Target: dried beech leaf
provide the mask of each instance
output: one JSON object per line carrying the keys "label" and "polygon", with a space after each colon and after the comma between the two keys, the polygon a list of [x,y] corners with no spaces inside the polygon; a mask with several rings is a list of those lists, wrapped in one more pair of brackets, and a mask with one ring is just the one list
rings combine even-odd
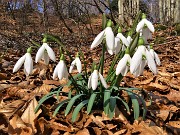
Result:
{"label": "dried beech leaf", "polygon": [[12,102],[3,106],[4,107],[0,108],[0,112],[5,114],[8,118],[10,117],[22,107],[25,103],[24,101],[20,100],[16,100]]}
{"label": "dried beech leaf", "polygon": [[31,135],[33,131],[32,132],[32,127],[28,127],[18,115],[14,115],[14,116],[10,121],[8,128],[8,132],[9,134],[13,134],[24,135],[24,134]]}
{"label": "dried beech leaf", "polygon": [[36,88],[33,92],[38,94],[41,93],[39,94],[44,94],[44,95],[49,93],[52,88],[56,88],[56,86],[52,85],[45,85],[45,84],[41,86]]}
{"label": "dried beech leaf", "polygon": [[4,73],[0,73],[0,80],[8,80],[10,78],[6,76],[8,75]]}
{"label": "dried beech leaf", "polygon": [[128,130],[126,129],[122,129],[114,133],[114,135],[119,135],[123,134]]}
{"label": "dried beech leaf", "polygon": [[90,135],[89,131],[87,131],[89,130],[85,128],[81,130],[76,133],[76,135]]}
{"label": "dried beech leaf", "polygon": [[180,130],[180,121],[169,121],[168,124],[173,127],[179,128]]}
{"label": "dried beech leaf", "polygon": [[146,89],[149,91],[154,91],[167,92],[169,91],[168,86],[166,86],[156,83],[152,83],[152,81],[149,85],[145,86],[145,90]]}
{"label": "dried beech leaf", "polygon": [[40,108],[39,110],[35,115],[34,109],[35,111],[35,109],[38,104],[38,103],[35,98],[35,96],[31,101],[28,106],[24,112],[21,117],[24,122],[32,125],[33,129],[35,129],[34,125],[34,121],[39,115],[42,111]]}

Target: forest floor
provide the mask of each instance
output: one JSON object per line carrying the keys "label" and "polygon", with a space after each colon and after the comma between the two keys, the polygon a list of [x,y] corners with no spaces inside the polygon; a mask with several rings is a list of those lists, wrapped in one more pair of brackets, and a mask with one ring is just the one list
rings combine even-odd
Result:
{"label": "forest floor", "polygon": [[[168,27],[163,30],[158,30],[158,25],[156,25],[156,31],[153,35],[154,48],[158,55],[161,61],[161,66],[158,67],[158,74],[154,75],[148,68],[145,68],[144,75],[137,78],[128,73],[121,83],[121,86],[143,88],[150,96],[152,100],[152,104],[149,106],[147,101],[148,110],[146,118],[143,122],[142,120],[132,122],[131,118],[125,118],[122,114],[111,120],[105,116],[101,110],[94,110],[89,116],[82,110],[79,115],[78,120],[74,123],[71,122],[71,113],[65,117],[64,115],[64,111],[61,110],[56,117],[52,117],[53,110],[51,106],[52,106],[55,100],[55,97],[45,102],[38,113],[34,115],[34,110],[37,103],[41,97],[50,92],[51,89],[63,84],[64,82],[56,80],[52,80],[52,74],[57,62],[52,62],[47,66],[42,63],[34,64],[33,73],[28,77],[25,76],[22,69],[16,73],[12,73],[12,70],[17,60],[26,53],[26,48],[32,44],[31,39],[41,44],[42,37],[41,34],[45,31],[37,21],[36,28],[27,25],[21,33],[19,33],[20,26],[17,19],[16,21],[1,15],[0,22],[1,26],[0,35],[0,87],[0,134],[22,134],[20,135],[29,134],[54,134],[52,135],[61,134],[67,135],[74,134],[80,135],[81,134],[114,135],[133,134],[135,135],[140,134],[153,135],[158,134],[163,135],[180,134],[180,37],[173,33],[173,27]],[[78,28],[77,25],[73,26],[74,34],[68,32],[62,25],[62,23],[55,19],[48,29],[49,33],[60,36],[61,40],[73,56],[74,56],[79,46],[85,54],[86,61],[90,63],[93,61],[98,62],[100,54],[100,47],[94,50],[90,50],[90,46],[96,34],[98,34],[101,29],[101,20],[96,17],[92,21],[92,27],[94,31],[94,35],[90,34],[84,32],[85,27],[82,23]],[[107,74],[109,63],[112,57],[107,54],[104,74]],[[58,53],[59,48],[56,44],[52,43],[52,48]],[[32,17],[30,21],[36,22],[37,17]],[[33,51],[32,55],[34,60],[34,58],[36,51]],[[67,65],[69,66],[70,62],[67,58]],[[71,24],[74,22],[70,21],[68,22]]]}

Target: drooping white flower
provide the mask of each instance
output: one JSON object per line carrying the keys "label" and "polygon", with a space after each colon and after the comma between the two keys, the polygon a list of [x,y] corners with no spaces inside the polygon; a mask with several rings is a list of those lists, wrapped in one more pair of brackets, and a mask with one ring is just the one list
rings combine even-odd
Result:
{"label": "drooping white flower", "polygon": [[31,55],[31,48],[28,48],[27,51],[27,53],[20,58],[16,63],[13,69],[13,73],[18,71],[21,67],[23,64],[24,62],[24,71],[27,76],[28,76],[32,73],[33,67],[33,61]]}
{"label": "drooping white flower", "polygon": [[136,32],[140,32],[140,30],[141,30],[145,27],[146,27],[152,32],[156,31],[155,30],[154,27],[152,23],[146,19],[146,15],[144,13],[142,16],[142,19],[138,24],[136,28]]}
{"label": "drooping white flower", "polygon": [[108,87],[106,82],[103,77],[98,71],[99,70],[94,70],[90,77],[89,76],[88,85],[89,90],[91,87],[93,90],[97,90],[96,89],[98,85],[98,81],[100,77],[100,80],[103,86],[106,88]]}
{"label": "drooping white flower", "polygon": [[106,28],[104,30],[98,34],[94,40],[91,45],[91,49],[95,48],[96,47],[103,41],[103,40],[105,36],[106,42],[106,46],[108,52],[110,52],[108,53],[112,55],[113,54],[114,46],[114,34],[111,27],[112,23],[113,22],[109,21]]}
{"label": "drooping white flower", "polygon": [[131,63],[131,58],[129,54],[129,48],[127,48],[126,51],[125,55],[123,57],[118,63],[117,67],[116,68],[116,75],[119,75],[121,73],[122,76],[125,76],[127,73],[129,69],[129,67]]}
{"label": "drooping white flower", "polygon": [[152,46],[150,46],[150,51],[149,51],[155,61],[158,66],[160,66],[161,63],[157,53],[153,50]]}
{"label": "drooping white flower", "polygon": [[138,32],[141,32],[142,35],[141,35],[143,38],[145,42],[145,44],[148,44],[147,40],[150,39],[152,39],[152,34],[155,30],[153,24],[149,21],[146,19],[146,15],[144,13],[142,16],[142,19],[138,24],[136,28],[137,33]]}
{"label": "drooping white flower", "polygon": [[59,79],[60,80],[64,78],[68,80],[68,74],[67,67],[64,60],[64,55],[62,55],[59,62],[55,68],[53,74],[53,78],[54,80],[57,76]]}
{"label": "drooping white flower", "polygon": [[36,55],[35,60],[36,63],[40,61],[42,58],[45,62],[45,64],[49,64],[49,58],[53,61],[57,60],[56,59],[55,54],[51,47],[49,47],[49,46],[45,41],[43,44],[39,49]]}
{"label": "drooping white flower", "polygon": [[69,69],[69,73],[72,73],[72,71],[75,65],[76,65],[78,72],[81,73],[82,69],[81,61],[80,60],[78,54],[77,54],[76,58],[73,60]]}
{"label": "drooping white flower", "polygon": [[130,46],[129,45],[129,42],[128,41],[124,36],[122,33],[122,31],[120,27],[119,26],[118,33],[115,38],[115,42],[114,51],[115,54],[119,53],[120,50],[124,51],[126,47]]}
{"label": "drooping white flower", "polygon": [[139,45],[135,53],[132,58],[130,67],[130,71],[132,74],[136,74],[138,75],[142,74],[142,70],[144,69],[146,63],[147,62],[142,60],[147,60],[148,67],[149,67],[151,71],[155,74],[157,74],[157,70],[155,62],[152,56],[149,51],[148,51],[144,45],[144,41],[143,38],[139,38],[138,45]]}

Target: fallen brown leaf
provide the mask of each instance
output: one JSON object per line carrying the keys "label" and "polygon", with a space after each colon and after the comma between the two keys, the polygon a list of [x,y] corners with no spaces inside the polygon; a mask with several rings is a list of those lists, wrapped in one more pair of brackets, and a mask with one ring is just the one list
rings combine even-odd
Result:
{"label": "fallen brown leaf", "polygon": [[38,103],[35,98],[35,96],[31,101],[26,109],[22,115],[21,118],[25,123],[30,124],[33,128],[35,132],[34,120],[39,116],[39,115],[42,111],[40,108],[39,110],[36,114],[34,111],[36,107],[38,104]]}

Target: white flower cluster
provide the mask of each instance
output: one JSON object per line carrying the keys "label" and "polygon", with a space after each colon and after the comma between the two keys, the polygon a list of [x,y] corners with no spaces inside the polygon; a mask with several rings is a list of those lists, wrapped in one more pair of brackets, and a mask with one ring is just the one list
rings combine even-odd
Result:
{"label": "white flower cluster", "polygon": [[[142,19],[138,24],[136,28],[136,32],[140,33],[140,37],[138,42],[138,46],[132,58],[131,57],[129,48],[132,40],[131,35],[130,33],[127,38],[122,34],[122,32],[121,28],[118,29],[118,33],[115,37],[111,27],[112,23],[111,21],[108,21],[107,26],[103,31],[98,34],[94,40],[91,45],[91,49],[92,49],[98,46],[103,40],[105,37],[106,44],[106,48],[108,52],[110,55],[117,54],[121,51],[125,51],[125,55],[123,57],[118,63],[116,69],[116,75],[122,74],[121,75],[125,76],[129,70],[136,77],[143,74],[144,66],[148,65],[151,71],[155,74],[157,74],[157,69],[156,65],[160,65],[160,61],[158,56],[151,46],[149,51],[145,46],[146,43],[147,45],[147,39],[151,38],[152,37],[151,32],[154,32],[154,27],[151,22],[146,19],[145,15],[143,15]],[[50,59],[55,62],[56,60],[55,54],[51,47],[46,43],[47,38],[37,52],[35,59],[36,63],[40,61],[40,60],[44,60],[45,64],[48,65]],[[24,62],[24,71],[27,76],[31,74],[33,69],[33,61],[31,57],[31,48],[28,48],[27,53],[18,60],[14,67],[13,72],[17,72],[23,64]],[[59,62],[55,68],[53,73],[53,77],[52,77],[54,80],[57,76],[60,80],[64,78],[68,79],[68,72],[67,67],[64,60],[64,55],[62,54]],[[96,90],[98,86],[98,82],[99,78],[102,84],[106,89],[108,87],[106,82],[102,75],[101,75],[95,67],[94,70],[90,76],[88,82],[88,89],[93,88],[91,89]],[[82,71],[82,67],[81,62],[79,58],[79,54],[77,54],[75,59],[72,62],[69,69],[69,73],[72,73],[72,71],[75,65],[76,65],[78,72],[81,73]]]}

